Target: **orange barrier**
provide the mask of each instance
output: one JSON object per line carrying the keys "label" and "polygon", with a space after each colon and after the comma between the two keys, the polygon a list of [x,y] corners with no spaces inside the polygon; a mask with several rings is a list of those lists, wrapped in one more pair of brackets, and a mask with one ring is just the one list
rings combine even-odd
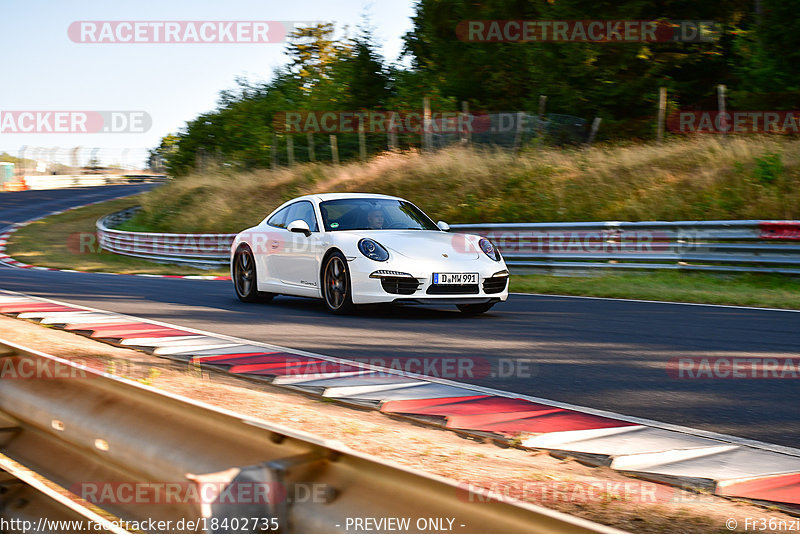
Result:
{"label": "orange barrier", "polygon": [[8,182],[2,183],[2,191],[22,191],[28,189],[27,185],[23,179],[19,181]]}

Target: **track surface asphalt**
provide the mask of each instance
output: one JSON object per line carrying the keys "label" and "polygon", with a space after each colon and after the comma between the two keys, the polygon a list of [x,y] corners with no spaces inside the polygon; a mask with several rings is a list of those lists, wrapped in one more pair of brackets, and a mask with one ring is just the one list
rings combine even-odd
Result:
{"label": "track surface asphalt", "polygon": [[[271,304],[247,304],[237,301],[230,282],[22,270],[0,266],[0,288],[333,356],[363,360],[379,358],[389,364],[393,358],[474,358],[476,362],[491,362],[495,370],[507,370],[513,360],[533,360],[533,376],[456,376],[454,380],[645,418],[794,447],[800,446],[800,379],[692,379],[672,377],[667,370],[669,360],[688,357],[769,358],[800,358],[800,313],[720,307],[527,295],[514,295],[484,316],[464,318],[453,308],[370,308],[353,317],[329,316],[319,301],[278,296]],[[66,207],[136,192],[151,186],[118,186],[110,187],[0,194],[0,228]]]}

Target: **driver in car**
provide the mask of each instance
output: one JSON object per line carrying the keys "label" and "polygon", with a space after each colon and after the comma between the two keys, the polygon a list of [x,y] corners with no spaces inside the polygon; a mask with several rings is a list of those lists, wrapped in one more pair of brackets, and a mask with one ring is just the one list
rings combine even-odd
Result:
{"label": "driver in car", "polygon": [[384,224],[384,219],[385,219],[383,211],[380,209],[373,209],[368,212],[367,217],[368,225],[370,229],[382,229]]}

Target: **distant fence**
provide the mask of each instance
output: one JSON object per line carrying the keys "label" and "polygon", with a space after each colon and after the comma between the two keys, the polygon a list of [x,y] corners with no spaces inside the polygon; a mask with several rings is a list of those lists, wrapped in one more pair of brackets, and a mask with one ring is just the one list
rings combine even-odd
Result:
{"label": "distant fence", "polygon": [[[800,221],[773,221],[745,220],[735,221],[522,223],[472,224],[451,225],[452,231],[482,235],[491,239],[502,253],[511,270],[518,273],[537,272],[599,270],[646,270],[653,269],[800,274]],[[229,264],[230,247],[236,234],[187,234],[128,232],[113,228],[132,217],[139,208],[131,208],[102,218],[96,223],[100,247],[111,252],[157,261],[204,266],[220,266]]]}
{"label": "distant fence", "polygon": [[[591,145],[600,124],[599,117],[590,123],[579,117],[565,114],[545,113],[542,103],[538,112],[529,111],[485,112],[432,111],[426,102],[421,111],[377,111],[371,112],[349,111],[283,111],[275,114],[273,125],[275,129],[270,149],[271,168],[303,162],[331,161],[335,164],[357,158],[365,161],[370,154],[409,149],[435,150],[455,145],[468,145],[500,148],[517,151],[527,146],[572,145]],[[197,169],[203,171],[211,165],[224,163],[224,159],[198,148],[195,159]]]}
{"label": "distant fence", "polygon": [[12,191],[31,190],[41,190],[112,185],[126,184],[153,181],[167,181],[167,175],[133,174],[87,174],[85,175],[45,175],[23,176],[12,181],[5,182],[0,190]]}
{"label": "distant fence", "polygon": [[[512,113],[498,113],[472,117],[474,122],[482,121],[486,123],[483,128],[475,128],[469,135],[469,141],[477,145],[494,146],[515,150],[536,141],[549,145],[578,144],[588,143],[590,132],[586,119],[574,116],[559,114],[549,114],[541,116],[527,112],[516,112]],[[467,138],[463,133],[432,133],[432,148],[441,148],[465,142]]]}

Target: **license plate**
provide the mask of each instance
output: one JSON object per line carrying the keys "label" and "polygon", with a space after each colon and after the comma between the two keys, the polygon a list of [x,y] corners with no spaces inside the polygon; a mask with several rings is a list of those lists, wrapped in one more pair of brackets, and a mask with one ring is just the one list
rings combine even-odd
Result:
{"label": "license plate", "polygon": [[478,284],[478,273],[434,273],[433,278],[433,285],[463,285]]}

